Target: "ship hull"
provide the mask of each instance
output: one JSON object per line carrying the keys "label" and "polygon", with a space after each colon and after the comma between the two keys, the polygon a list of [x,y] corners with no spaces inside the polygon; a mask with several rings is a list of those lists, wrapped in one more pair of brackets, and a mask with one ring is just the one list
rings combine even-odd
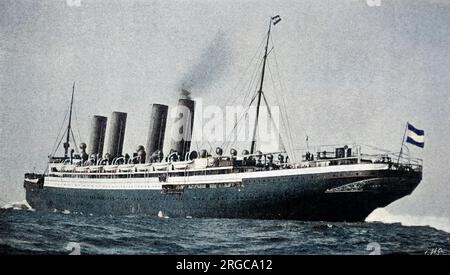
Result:
{"label": "ship hull", "polygon": [[421,172],[389,170],[356,170],[351,172],[347,171],[267,178],[243,178],[238,185],[218,188],[188,188],[178,192],[167,192],[163,190],[103,189],[88,189],[41,186],[25,181],[27,203],[37,210],[52,211],[68,211],[83,214],[120,215],[137,215],[204,218],[238,218],[261,219],[286,219],[312,221],[345,221],[350,222],[363,221],[376,208],[383,207],[400,198],[410,194],[421,181]]}

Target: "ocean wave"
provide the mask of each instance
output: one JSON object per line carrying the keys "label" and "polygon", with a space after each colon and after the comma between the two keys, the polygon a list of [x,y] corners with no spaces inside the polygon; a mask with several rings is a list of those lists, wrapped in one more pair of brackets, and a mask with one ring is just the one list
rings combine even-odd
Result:
{"label": "ocean wave", "polygon": [[0,254],[155,254],[306,254],[369,254],[367,246],[374,242],[381,247],[380,254],[396,254],[400,253],[423,254],[432,249],[445,249],[443,253],[448,253],[447,248],[450,241],[450,234],[427,226],[404,226],[399,223],[400,219],[387,214],[379,211],[374,213],[379,215],[377,219],[372,216],[370,220],[383,220],[388,223],[377,222],[351,223],[307,222],[266,220],[214,219],[187,219],[181,218],[163,219],[155,217],[122,217],[65,215],[61,213],[18,211],[0,211]]}
{"label": "ocean wave", "polygon": [[440,230],[450,233],[450,218],[446,217],[430,216],[417,216],[405,214],[394,214],[383,208],[378,208],[371,213],[366,219],[366,222],[370,222],[395,223],[400,223],[405,226],[429,226],[434,228]]}

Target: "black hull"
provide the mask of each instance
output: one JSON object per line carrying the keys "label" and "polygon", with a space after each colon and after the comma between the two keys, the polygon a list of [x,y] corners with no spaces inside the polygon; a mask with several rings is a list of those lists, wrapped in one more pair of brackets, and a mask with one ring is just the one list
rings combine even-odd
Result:
{"label": "black hull", "polygon": [[383,207],[400,198],[410,194],[414,190],[421,180],[421,173],[417,172],[395,171],[380,171],[375,174],[371,171],[366,175],[361,171],[358,177],[341,177],[337,175],[312,180],[302,179],[263,183],[264,180],[252,180],[244,181],[241,187],[188,189],[183,192],[175,193],[165,193],[160,190],[95,190],[46,187],[25,181],[26,197],[29,204],[36,210],[51,211],[62,211],[67,210],[87,215],[91,214],[112,215],[143,215],[156,216],[160,214],[171,217],[275,219],[286,219],[312,221],[343,221],[352,222],[363,221],[376,208]]}

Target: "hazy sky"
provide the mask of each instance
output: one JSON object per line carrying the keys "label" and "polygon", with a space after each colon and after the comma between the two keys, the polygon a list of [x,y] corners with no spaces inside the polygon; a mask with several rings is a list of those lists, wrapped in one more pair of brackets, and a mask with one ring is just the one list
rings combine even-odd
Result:
{"label": "hazy sky", "polygon": [[[72,0],[49,1],[2,0],[0,4],[0,67],[1,119],[0,198],[3,202],[23,199],[23,172],[43,170],[67,108],[72,82],[77,81],[75,105],[76,111],[75,136],[87,141],[90,119],[95,113],[110,116],[112,111],[123,111],[128,113],[124,151],[131,152],[139,144],[145,144],[150,103],[176,104],[180,86],[187,84],[191,89],[193,97],[202,98],[204,104],[226,105],[240,93],[235,88],[265,33],[270,15],[280,14],[283,20],[274,29],[273,38],[281,75],[286,85],[287,108],[296,147],[305,147],[304,136],[308,135],[310,144],[363,143],[398,151],[406,120],[426,131],[425,150],[411,148],[411,153],[424,159],[424,179],[412,196],[400,200],[388,208],[394,211],[420,215],[450,216],[449,128],[450,6],[448,1],[431,1],[381,0],[379,6],[368,6],[366,0],[324,1],[109,1]],[[270,100],[275,98],[269,84],[266,92]],[[186,79],[195,79],[194,83],[186,83]]]}

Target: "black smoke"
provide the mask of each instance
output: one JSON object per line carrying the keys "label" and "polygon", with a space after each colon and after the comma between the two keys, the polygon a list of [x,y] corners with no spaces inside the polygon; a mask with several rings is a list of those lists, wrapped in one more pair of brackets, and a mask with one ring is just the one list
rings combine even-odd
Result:
{"label": "black smoke", "polygon": [[223,31],[219,31],[211,43],[203,52],[197,61],[183,77],[180,82],[181,97],[186,98],[190,98],[191,93],[199,93],[203,91],[207,88],[223,74],[228,64],[230,57],[230,50],[228,42]]}

